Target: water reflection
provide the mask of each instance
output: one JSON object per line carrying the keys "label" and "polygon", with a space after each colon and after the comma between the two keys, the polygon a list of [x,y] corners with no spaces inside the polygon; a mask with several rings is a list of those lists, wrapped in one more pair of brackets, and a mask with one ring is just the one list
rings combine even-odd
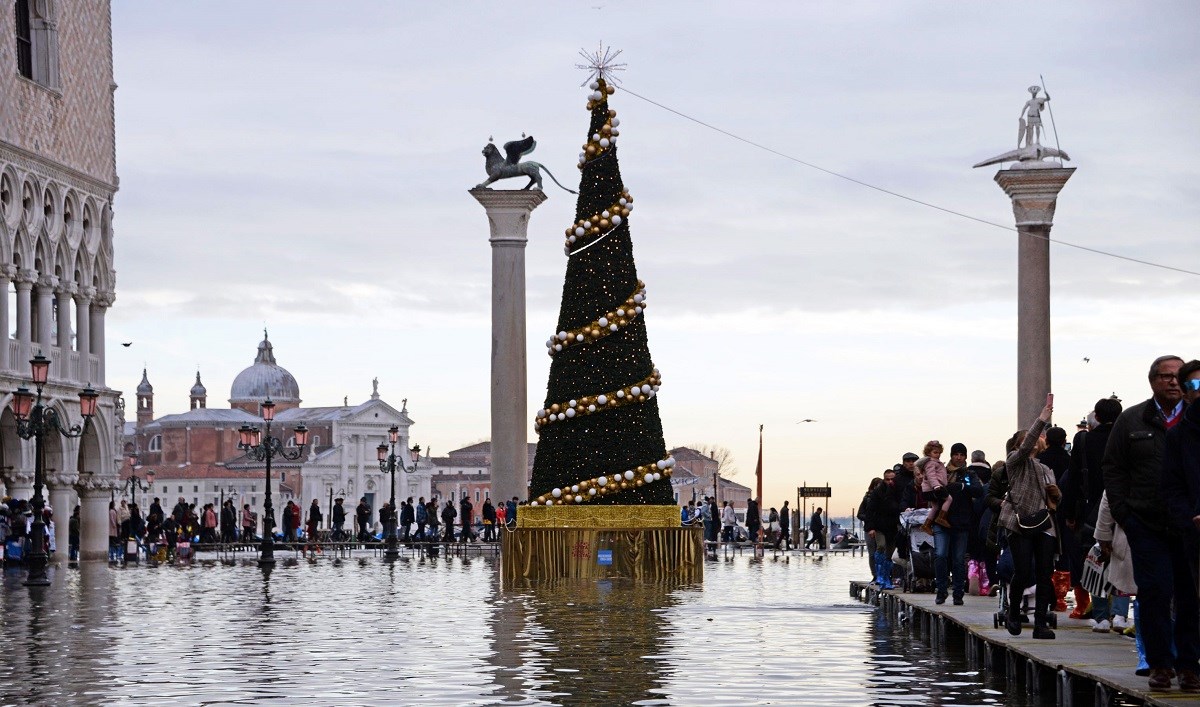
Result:
{"label": "water reflection", "polygon": [[493,559],[422,558],[388,564],[370,556],[340,560],[286,561],[262,570],[250,559],[231,564],[201,559],[189,566],[112,568],[99,563],[53,570],[51,587],[29,591],[17,570],[4,573],[0,609],[6,649],[0,652],[0,704],[250,704],[272,700],[287,704],[793,704],[846,705],[883,704],[1037,705],[970,670],[954,651],[936,652],[847,595],[847,581],[862,574],[860,557],[818,562],[741,557],[708,562],[703,585],[636,585],[624,581],[568,583],[503,592]]}

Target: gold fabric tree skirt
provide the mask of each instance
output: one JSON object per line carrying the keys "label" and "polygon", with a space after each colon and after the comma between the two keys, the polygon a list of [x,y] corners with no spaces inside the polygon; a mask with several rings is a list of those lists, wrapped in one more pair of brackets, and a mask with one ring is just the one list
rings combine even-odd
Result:
{"label": "gold fabric tree skirt", "polygon": [[502,533],[502,577],[506,586],[519,586],[532,582],[561,579],[626,578],[645,581],[702,581],[704,552],[701,527],[680,527],[679,508],[672,506],[609,506],[539,507],[522,506],[518,513],[518,528]]}

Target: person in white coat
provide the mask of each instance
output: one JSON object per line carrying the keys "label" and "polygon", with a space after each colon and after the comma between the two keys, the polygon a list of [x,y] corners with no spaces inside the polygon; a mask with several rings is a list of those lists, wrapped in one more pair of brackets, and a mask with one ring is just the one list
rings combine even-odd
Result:
{"label": "person in white coat", "polygon": [[1121,631],[1126,628],[1129,603],[1129,596],[1137,593],[1128,541],[1122,528],[1113,520],[1107,496],[1103,494],[1099,505],[1096,527],[1094,535],[1101,548],[1102,557],[1108,560],[1108,580],[1118,594],[1108,597],[1093,597],[1093,602],[1107,604],[1111,620],[1107,619],[1093,620],[1093,631],[1106,632],[1111,628]]}

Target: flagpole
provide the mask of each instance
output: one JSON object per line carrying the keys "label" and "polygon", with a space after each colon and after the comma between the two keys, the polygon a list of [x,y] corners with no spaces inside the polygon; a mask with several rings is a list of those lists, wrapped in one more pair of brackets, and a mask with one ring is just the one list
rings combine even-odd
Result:
{"label": "flagpole", "polygon": [[756,540],[761,543],[763,535],[763,531],[761,523],[762,508],[761,510],[762,496],[763,452],[763,425],[760,424],[760,435],[758,455],[756,470],[756,489],[759,519],[758,519],[758,537]]}

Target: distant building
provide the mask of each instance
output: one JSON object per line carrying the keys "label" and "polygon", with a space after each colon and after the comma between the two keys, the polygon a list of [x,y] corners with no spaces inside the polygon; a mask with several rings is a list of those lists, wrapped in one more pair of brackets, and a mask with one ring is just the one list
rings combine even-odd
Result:
{"label": "distant building", "polygon": [[[258,405],[268,397],[277,405],[272,431],[287,447],[295,447],[293,428],[302,423],[310,430],[310,445],[304,456],[294,462],[277,457],[272,462],[272,504],[279,524],[278,510],[291,499],[307,510],[312,500],[317,498],[328,527],[331,498],[344,497],[349,512],[365,496],[374,513],[390,495],[391,475],[380,471],[376,447],[387,440],[390,426],[400,429],[396,454],[411,468],[408,450],[412,445],[409,431],[412,423],[404,400],[399,410],[382,400],[376,388],[363,404],[326,407],[302,407],[297,380],[276,362],[270,340],[264,335],[253,364],[238,374],[232,383],[228,409],[210,408],[199,372],[190,393],[189,411],[154,418],[153,391],[145,370],[137,391],[137,422],[127,426],[124,446],[126,454],[135,453],[139,464],[134,470],[126,460],[121,477],[153,478],[149,496],[160,496],[164,504],[174,505],[180,496],[198,507],[232,497],[239,509],[248,504],[261,518],[265,492],[265,465],[246,456],[237,446],[241,425],[262,426]],[[408,496],[430,496],[431,463],[422,458],[413,474],[397,468],[396,491],[398,502]]]}
{"label": "distant building", "polygon": [[718,503],[728,500],[743,512],[747,502],[751,497],[751,489],[727,478],[718,476],[719,463],[713,458],[689,447],[676,447],[669,452],[675,458],[676,463],[671,479],[676,502],[683,506],[692,500],[700,501],[706,496],[714,496],[714,486]]}
{"label": "distant building", "polygon": [[[432,458],[433,469],[431,479],[432,494],[443,500],[452,499],[461,499],[465,493],[470,498],[478,514],[483,501],[491,496],[491,441],[484,441],[451,451],[446,456]],[[537,444],[529,443],[528,451],[527,486],[531,477]]]}

